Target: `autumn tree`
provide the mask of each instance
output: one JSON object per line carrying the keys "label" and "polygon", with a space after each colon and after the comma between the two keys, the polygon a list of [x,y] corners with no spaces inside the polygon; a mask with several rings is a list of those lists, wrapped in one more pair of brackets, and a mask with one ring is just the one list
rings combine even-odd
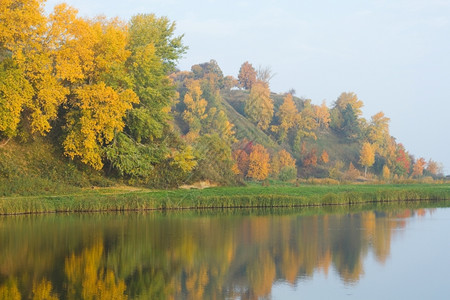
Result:
{"label": "autumn tree", "polygon": [[381,154],[385,154],[388,142],[390,137],[389,130],[389,123],[390,119],[386,117],[383,112],[380,112],[371,117],[371,121],[368,128],[368,137],[370,142],[375,146],[377,151]]}
{"label": "autumn tree", "polygon": [[356,94],[351,92],[347,93],[343,92],[338,98],[335,102],[333,107],[330,112],[331,121],[329,126],[336,131],[340,133],[350,140],[354,140],[358,138],[361,132],[361,124],[363,120],[360,117],[362,113],[361,109],[363,105],[363,101],[359,100]]}
{"label": "autumn tree", "polygon": [[269,154],[267,151],[262,145],[256,144],[253,149],[249,156],[249,164],[248,177],[258,180],[263,180],[267,178],[269,174],[270,168],[270,162],[269,164],[270,158]]}
{"label": "autumn tree", "polygon": [[17,134],[18,123],[25,119],[29,122],[31,133],[37,132],[41,134],[47,134],[51,127],[50,122],[56,118],[58,107],[64,102],[67,91],[54,75],[55,66],[53,37],[49,33],[47,19],[42,13],[43,1],[34,0],[22,1],[1,1],[0,6],[1,16],[0,23],[0,134],[8,138]]}
{"label": "autumn tree", "polygon": [[235,132],[234,127],[234,124],[230,123],[224,110],[220,109],[218,112],[216,108],[211,108],[208,112],[208,117],[210,120],[208,126],[207,131],[211,133],[215,133],[222,137],[226,141],[230,143],[230,144],[236,140],[234,136]]}
{"label": "autumn tree", "polygon": [[302,111],[300,112],[295,125],[295,131],[294,148],[298,151],[303,141],[303,138],[308,137],[315,139],[317,138],[315,131],[318,126],[317,120],[316,122],[314,110],[311,103],[309,99],[304,101],[304,106]]}
{"label": "autumn tree", "polygon": [[186,80],[185,84],[187,88],[184,98],[185,109],[182,115],[189,127],[189,131],[187,135],[188,142],[193,142],[198,135],[209,134],[219,134],[224,140],[230,144],[235,141],[234,134],[233,124],[229,121],[222,104],[222,99],[219,90],[212,84],[203,78],[204,79],[192,80]]}
{"label": "autumn tree", "polygon": [[330,117],[330,113],[325,101],[324,99],[322,103],[320,106],[314,106],[315,117],[317,122],[320,127],[328,128],[329,124],[331,120]]}
{"label": "autumn tree", "polygon": [[438,163],[430,159],[427,164],[426,170],[431,174],[433,175],[437,175],[439,172],[439,167]]}
{"label": "autumn tree", "polygon": [[303,166],[307,168],[311,168],[317,166],[317,150],[314,148],[304,157],[303,162]]}
{"label": "autumn tree", "polygon": [[153,14],[140,14],[132,17],[125,28],[127,33],[125,50],[129,53],[124,69],[117,65],[113,65],[113,73],[107,77],[112,86],[132,86],[139,99],[139,103],[133,104],[133,108],[126,114],[126,125],[123,133],[118,133],[115,139],[107,148],[106,154],[111,165],[117,170],[125,175],[139,178],[168,186],[176,185],[184,175],[184,171],[174,161],[175,157],[188,159],[190,155],[181,141],[174,134],[170,124],[171,116],[170,111],[178,94],[172,81],[168,74],[174,70],[177,61],[187,49],[182,43],[183,36],[175,36],[175,24],[165,17],[158,17]]}
{"label": "autumn tree", "polygon": [[26,104],[30,102],[33,95],[33,89],[29,82],[26,79],[22,71],[11,61],[2,61],[0,68],[0,135],[5,137],[10,138],[16,135],[18,126],[21,119],[21,114]]}
{"label": "autumn tree", "polygon": [[360,154],[360,163],[365,169],[365,177],[367,174],[367,168],[373,165],[375,161],[375,152],[372,145],[370,143],[366,142],[365,142],[362,147]]}
{"label": "autumn tree", "polygon": [[403,144],[400,143],[396,145],[395,156],[395,173],[399,176],[406,176],[408,175],[410,171],[411,161],[408,153],[404,147]]}
{"label": "autumn tree", "polygon": [[238,76],[239,83],[240,83],[243,88],[247,90],[251,89],[256,82],[257,73],[256,72],[252,65],[248,62],[244,62],[241,66]]}
{"label": "autumn tree", "polygon": [[121,93],[117,93],[113,88],[106,86],[103,82],[95,85],[90,85],[76,90],[76,101],[72,104],[74,108],[67,114],[67,135],[63,143],[65,154],[72,158],[77,156],[81,158],[81,161],[91,166],[95,169],[100,169],[103,167],[102,158],[102,146],[111,142],[115,136],[116,133],[122,131],[125,124],[123,119],[127,110],[131,109],[133,103],[137,103],[138,99],[134,93],[130,91],[125,91]]}
{"label": "autumn tree", "polygon": [[385,179],[390,179],[391,175],[390,170],[387,165],[384,165],[382,171],[382,177]]}
{"label": "autumn tree", "polygon": [[199,134],[202,126],[201,122],[208,116],[206,112],[207,102],[202,96],[202,92],[199,80],[194,80],[187,83],[188,92],[184,95],[184,101],[186,108],[183,113],[183,118],[189,126],[189,134],[196,138]]}
{"label": "autumn tree", "polygon": [[241,149],[237,149],[233,152],[232,156],[234,160],[236,163],[238,174],[243,175],[241,176],[246,177],[248,172],[249,166],[249,154],[245,151]]}
{"label": "autumn tree", "polygon": [[418,158],[413,166],[413,171],[411,175],[411,177],[419,177],[423,175],[424,167],[425,169],[426,162],[424,158]]}
{"label": "autumn tree", "polygon": [[286,138],[289,129],[294,127],[299,117],[298,111],[296,107],[291,94],[287,94],[284,99],[283,103],[279,108],[278,112],[276,113],[278,117],[280,124],[274,130],[278,132],[280,141],[284,141]]}
{"label": "autumn tree", "polygon": [[233,88],[238,87],[239,83],[239,81],[237,79],[230,75],[224,77],[224,89],[228,91],[229,91]]}
{"label": "autumn tree", "polygon": [[128,27],[129,40],[127,48],[132,52],[127,63],[132,77],[135,83],[135,89],[140,101],[129,114],[127,122],[129,132],[137,142],[153,142],[157,139],[162,138],[164,132],[167,128],[167,122],[170,118],[169,114],[171,106],[176,95],[174,87],[167,75],[174,70],[175,65],[178,60],[185,52],[186,48],[182,43],[183,36],[173,36],[177,25],[165,17],[158,17],[153,14],[139,14],[132,17]]}
{"label": "autumn tree", "polygon": [[191,69],[194,75],[194,79],[200,80],[201,79],[208,81],[213,88],[214,89],[222,89],[224,86],[224,78],[223,73],[217,62],[213,59],[209,60],[211,61],[191,66]]}
{"label": "autumn tree", "polygon": [[[129,77],[120,72],[125,72],[125,64],[131,53],[126,50],[127,36],[126,28],[114,20],[99,19],[90,21],[79,18],[74,10],[63,5],[55,9],[54,20],[54,25],[60,23],[61,28],[55,26],[56,34],[66,26],[69,33],[63,37],[67,40],[57,56],[57,69],[60,75],[77,87],[71,89],[68,102],[69,109],[66,115],[66,136],[63,143],[65,154],[72,158],[77,156],[85,163],[96,169],[103,168],[104,146],[110,144],[118,133],[122,131],[125,125],[126,112],[131,109],[133,104],[139,103],[139,98],[128,83]],[[74,60],[68,59],[64,53],[72,55]],[[70,21],[67,25],[65,21]]]}
{"label": "autumn tree", "polygon": [[198,157],[197,164],[192,173],[192,180],[208,180],[223,184],[232,184],[235,176],[234,175],[232,169],[234,163],[232,158],[231,149],[228,142],[217,134],[204,134],[195,142],[194,147]]}
{"label": "autumn tree", "polygon": [[277,176],[284,167],[288,167],[295,168],[296,164],[296,160],[292,157],[290,153],[283,149],[282,149],[274,155],[272,159],[270,164],[271,166],[271,173],[276,176]]}
{"label": "autumn tree", "polygon": [[359,99],[358,98],[356,94],[352,92],[343,92],[334,103],[334,108],[337,108],[342,111],[346,109],[348,104],[349,105],[350,105],[358,117],[362,115],[362,111],[361,109],[363,106],[363,102]]}
{"label": "autumn tree", "polygon": [[323,150],[321,155],[320,158],[322,162],[322,163],[327,164],[329,161],[329,156],[326,150]]}
{"label": "autumn tree", "polygon": [[249,97],[246,102],[245,108],[245,112],[249,119],[254,123],[260,128],[264,130],[268,128],[273,116],[274,110],[273,102],[270,96],[270,91],[268,87],[265,83],[258,81],[252,86]]}

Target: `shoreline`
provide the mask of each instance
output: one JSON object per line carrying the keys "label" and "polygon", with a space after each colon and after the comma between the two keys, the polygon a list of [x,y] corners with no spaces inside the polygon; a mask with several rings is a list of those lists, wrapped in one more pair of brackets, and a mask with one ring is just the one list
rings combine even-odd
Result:
{"label": "shoreline", "polygon": [[357,185],[325,186],[315,185],[295,187],[283,186],[264,187],[260,186],[240,187],[222,187],[199,190],[157,190],[117,191],[113,194],[109,189],[102,190],[86,191],[80,194],[35,196],[25,197],[14,197],[0,198],[0,216],[12,215],[58,213],[120,212],[131,211],[148,211],[214,209],[277,208],[316,207],[393,203],[430,202],[445,201],[450,200],[450,184],[427,185],[415,184],[413,185]]}

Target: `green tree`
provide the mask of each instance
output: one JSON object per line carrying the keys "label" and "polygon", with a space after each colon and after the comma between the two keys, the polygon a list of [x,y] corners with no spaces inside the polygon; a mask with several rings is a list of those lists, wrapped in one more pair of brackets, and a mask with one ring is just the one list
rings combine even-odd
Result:
{"label": "green tree", "polygon": [[234,174],[232,170],[233,164],[234,164],[231,153],[231,149],[227,141],[222,138],[217,134],[207,134],[202,136],[196,141],[194,149],[198,157],[197,165],[193,171],[192,180],[209,180],[223,184],[230,184],[234,182]]}
{"label": "green tree", "polygon": [[361,132],[362,124],[364,120],[359,118],[362,114],[361,108],[363,107],[363,102],[359,100],[356,94],[352,92],[348,93],[343,92],[338,98],[335,102],[333,107],[330,112],[331,120],[330,124],[331,128],[340,133],[350,140],[355,140],[360,136]]}
{"label": "green tree", "polygon": [[129,49],[134,50],[142,47],[146,47],[152,43],[156,51],[156,56],[162,60],[164,67],[164,72],[167,74],[173,70],[177,62],[186,51],[187,47],[182,44],[183,35],[178,36],[174,36],[176,28],[176,24],[172,22],[166,17],[158,17],[153,14],[139,14],[132,17],[129,26],[130,41],[129,42]]}

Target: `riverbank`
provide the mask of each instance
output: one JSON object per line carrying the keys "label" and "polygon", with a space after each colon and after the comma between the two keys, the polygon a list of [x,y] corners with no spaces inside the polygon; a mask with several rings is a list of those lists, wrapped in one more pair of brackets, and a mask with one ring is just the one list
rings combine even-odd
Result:
{"label": "riverbank", "polygon": [[8,197],[0,198],[0,215],[17,214],[71,212],[120,211],[144,210],[186,209],[219,208],[268,207],[288,207],[344,205],[371,203],[450,200],[450,184],[416,184],[394,185],[385,184],[381,185],[324,185],[280,186],[263,186],[254,184],[246,187],[217,187],[199,190],[157,190],[121,188],[87,189],[75,194],[66,194],[50,196]]}

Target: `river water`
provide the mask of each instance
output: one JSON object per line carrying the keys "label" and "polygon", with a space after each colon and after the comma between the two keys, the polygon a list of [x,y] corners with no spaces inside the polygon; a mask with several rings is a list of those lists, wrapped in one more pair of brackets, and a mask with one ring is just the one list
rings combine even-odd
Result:
{"label": "river water", "polygon": [[450,207],[421,208],[414,204],[415,208],[391,206],[314,209],[234,210],[212,210],[190,211],[32,215],[0,217],[0,299],[450,299]]}

